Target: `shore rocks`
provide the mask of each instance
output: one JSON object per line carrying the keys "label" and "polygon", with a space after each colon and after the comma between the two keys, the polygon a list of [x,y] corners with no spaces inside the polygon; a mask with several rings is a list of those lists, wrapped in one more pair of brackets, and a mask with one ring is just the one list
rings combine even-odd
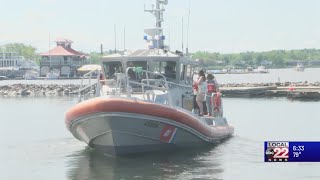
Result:
{"label": "shore rocks", "polygon": [[[80,85],[72,84],[63,85],[53,84],[48,85],[34,84],[14,84],[12,85],[6,85],[0,86],[0,96],[42,96],[69,95],[78,94],[78,91],[80,87]],[[311,83],[306,81],[304,82],[292,82],[270,83],[242,83],[238,84],[236,83],[220,84],[218,85],[222,88],[226,88],[231,87],[229,88],[238,87],[274,87],[280,89],[278,88],[295,87],[319,87],[320,89],[320,82],[315,82]],[[93,89],[88,89],[89,92]],[[89,93],[94,94],[94,91]]]}
{"label": "shore rocks", "polygon": [[8,85],[0,86],[0,95],[11,96],[16,96],[18,95],[23,96],[27,96],[31,95],[35,96],[46,95],[66,95],[75,94],[78,92],[80,85],[69,84],[67,85],[58,85],[54,84],[50,85],[27,84],[15,84],[11,85]]}

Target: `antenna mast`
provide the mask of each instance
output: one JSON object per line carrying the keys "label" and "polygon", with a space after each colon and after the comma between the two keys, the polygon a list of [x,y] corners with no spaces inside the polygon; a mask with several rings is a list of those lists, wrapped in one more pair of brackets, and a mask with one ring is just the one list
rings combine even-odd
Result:
{"label": "antenna mast", "polygon": [[113,48],[115,48],[115,52],[114,52],[116,55],[117,51],[117,41],[116,37],[117,39],[116,35],[117,37],[116,30],[116,24],[114,24],[114,34],[115,38],[114,36],[115,40],[114,38],[115,42],[114,43],[115,47]]}
{"label": "antenna mast", "polygon": [[188,56],[189,50],[189,36],[190,22],[190,12],[191,4],[191,0],[189,0],[189,8],[188,15],[187,30],[187,42],[186,53]]}
{"label": "antenna mast", "polygon": [[124,27],[124,52],[126,49],[126,27]]}
{"label": "antenna mast", "polygon": [[[149,48],[153,48],[164,49],[164,44],[165,36],[163,35],[162,22],[164,21],[163,16],[163,12],[165,11],[164,6],[168,4],[168,0],[156,0],[156,3],[154,7],[154,5],[152,5],[152,9],[147,9],[145,8],[144,12],[149,12],[155,16],[156,20],[155,27],[153,28],[145,29],[145,32],[148,36],[144,36],[146,37],[144,38],[148,43],[152,43],[149,47]],[[152,38],[150,39],[148,38],[149,35]]]}
{"label": "antenna mast", "polygon": [[184,28],[183,25],[184,27],[184,22],[182,17],[182,54],[184,51]]}

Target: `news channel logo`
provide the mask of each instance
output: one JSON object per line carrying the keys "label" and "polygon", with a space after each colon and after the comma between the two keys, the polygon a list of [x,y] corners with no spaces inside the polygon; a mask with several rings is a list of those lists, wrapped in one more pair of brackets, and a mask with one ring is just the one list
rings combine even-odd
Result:
{"label": "news channel logo", "polygon": [[266,142],[265,151],[265,161],[268,162],[288,162],[289,158],[289,142]]}

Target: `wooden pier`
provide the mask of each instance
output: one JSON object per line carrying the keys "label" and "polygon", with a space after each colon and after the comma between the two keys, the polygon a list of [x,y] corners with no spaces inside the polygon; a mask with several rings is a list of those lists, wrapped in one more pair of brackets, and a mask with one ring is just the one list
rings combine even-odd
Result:
{"label": "wooden pier", "polygon": [[220,90],[225,97],[278,97],[299,98],[304,99],[319,99],[320,101],[320,87],[316,86],[293,87],[288,87],[268,86],[263,86],[259,87],[221,87]]}

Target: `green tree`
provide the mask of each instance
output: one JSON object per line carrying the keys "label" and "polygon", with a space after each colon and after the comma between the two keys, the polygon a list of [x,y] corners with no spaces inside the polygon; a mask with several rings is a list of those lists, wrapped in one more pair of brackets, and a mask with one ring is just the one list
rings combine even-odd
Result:
{"label": "green tree", "polygon": [[25,59],[32,60],[36,61],[39,60],[39,56],[36,52],[37,49],[34,47],[30,45],[26,45],[22,43],[11,43],[1,46],[6,50],[4,51],[11,52],[16,52],[20,55],[25,57]]}
{"label": "green tree", "polygon": [[101,64],[101,60],[102,56],[100,53],[95,52],[91,52],[89,56],[90,56],[88,60],[89,60],[90,64]]}

